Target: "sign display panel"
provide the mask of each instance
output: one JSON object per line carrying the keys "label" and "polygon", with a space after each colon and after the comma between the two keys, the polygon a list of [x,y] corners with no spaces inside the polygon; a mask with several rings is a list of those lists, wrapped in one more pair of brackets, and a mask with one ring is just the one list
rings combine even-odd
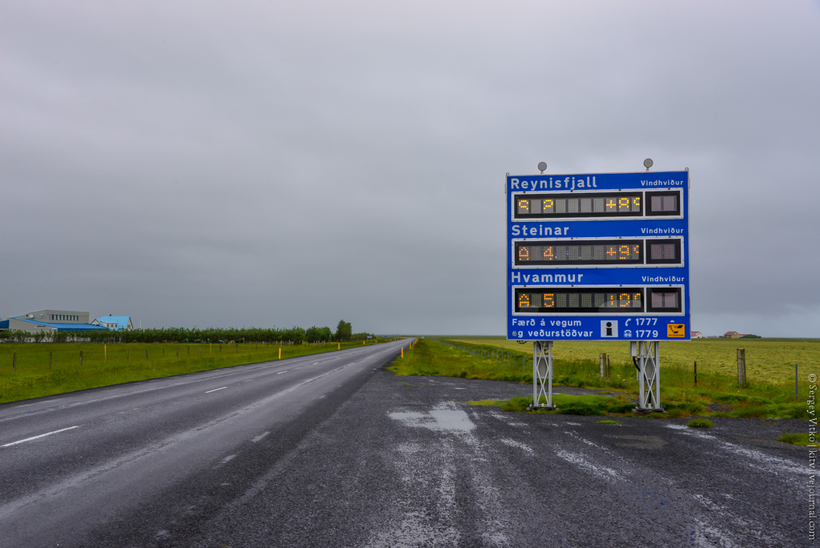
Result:
{"label": "sign display panel", "polygon": [[507,176],[507,338],[519,340],[688,340],[690,336],[688,245],[688,171],[677,172]]}

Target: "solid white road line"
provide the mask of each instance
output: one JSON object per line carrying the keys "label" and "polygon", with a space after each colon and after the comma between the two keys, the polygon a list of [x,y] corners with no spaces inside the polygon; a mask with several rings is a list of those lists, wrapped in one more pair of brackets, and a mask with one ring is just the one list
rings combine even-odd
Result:
{"label": "solid white road line", "polygon": [[206,394],[214,392],[228,388],[226,387],[228,386],[224,386],[219,388],[211,390],[205,392]]}
{"label": "solid white road line", "polygon": [[48,436],[54,434],[74,429],[80,426],[73,426],[54,431],[28,438],[14,442],[8,443],[1,446],[0,447],[1,448],[9,447]]}

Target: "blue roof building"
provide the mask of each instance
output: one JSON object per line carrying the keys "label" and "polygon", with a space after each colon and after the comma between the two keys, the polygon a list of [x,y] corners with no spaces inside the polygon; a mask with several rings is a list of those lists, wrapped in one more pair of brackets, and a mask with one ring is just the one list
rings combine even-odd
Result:
{"label": "blue roof building", "polygon": [[26,331],[30,332],[55,331],[90,331],[103,330],[106,328],[86,323],[61,322],[39,321],[27,318],[10,318],[0,322],[0,330]]}
{"label": "blue roof building", "polygon": [[100,326],[114,331],[125,330],[133,330],[133,325],[130,316],[104,316],[91,321],[92,325]]}

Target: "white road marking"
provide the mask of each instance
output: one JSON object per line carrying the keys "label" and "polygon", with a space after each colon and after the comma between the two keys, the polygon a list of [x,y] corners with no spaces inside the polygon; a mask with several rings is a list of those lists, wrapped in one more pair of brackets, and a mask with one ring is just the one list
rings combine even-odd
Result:
{"label": "white road marking", "polygon": [[256,443],[260,441],[268,435],[271,432],[267,431],[262,434],[258,436],[257,436],[251,440],[252,442]]}
{"label": "white road marking", "polygon": [[287,369],[286,371],[282,371],[277,373],[277,375],[280,375],[288,372]]}
{"label": "white road marking", "polygon": [[210,390],[205,392],[207,394],[225,389],[228,387],[226,386],[224,386],[219,388]]}
{"label": "white road marking", "polygon": [[1,446],[0,447],[1,448],[9,447],[38,439],[54,434],[74,429],[80,426],[73,426],[35,436],[14,442],[8,443]]}
{"label": "white road marking", "polygon": [[236,455],[234,454],[235,455],[230,455],[224,458],[221,462],[221,464],[224,464],[235,458]]}

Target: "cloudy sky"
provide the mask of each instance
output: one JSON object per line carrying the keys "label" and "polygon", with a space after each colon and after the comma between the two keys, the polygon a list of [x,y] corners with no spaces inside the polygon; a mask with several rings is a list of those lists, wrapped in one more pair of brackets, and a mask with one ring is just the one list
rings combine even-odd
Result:
{"label": "cloudy sky", "polygon": [[692,327],[710,335],[732,330],[769,336],[820,337],[820,0],[656,1],[437,0],[245,1],[5,1],[0,3],[0,318],[46,308],[130,316],[142,327],[334,326],[343,318],[357,331],[420,334],[505,334],[506,310],[505,174],[537,173],[537,162],[547,161],[549,174],[641,171],[644,158],[652,157],[655,171],[691,170],[690,230]]}

